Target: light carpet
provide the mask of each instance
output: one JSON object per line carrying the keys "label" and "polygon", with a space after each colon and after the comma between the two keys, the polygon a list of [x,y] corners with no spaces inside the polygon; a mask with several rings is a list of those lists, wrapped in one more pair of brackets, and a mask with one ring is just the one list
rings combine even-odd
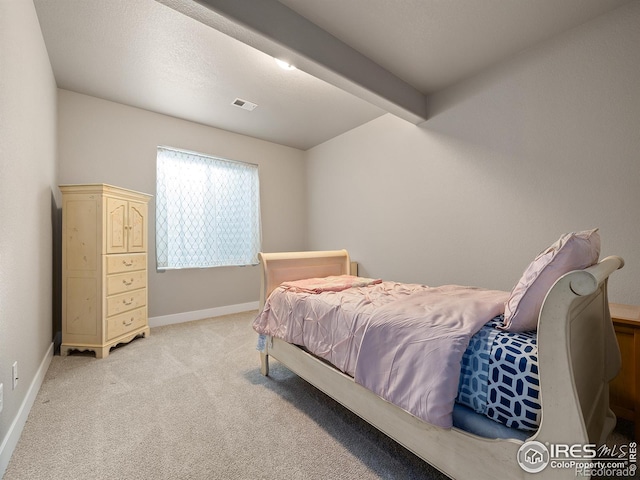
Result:
{"label": "light carpet", "polygon": [[152,329],[151,336],[114,349],[106,359],[98,360],[88,354],[54,357],[3,479],[7,480],[98,479],[247,479],[417,479],[440,480],[446,477],[273,360],[270,366],[270,378],[260,375],[258,354],[255,350],[256,336],[250,325],[257,311],[226,316]]}

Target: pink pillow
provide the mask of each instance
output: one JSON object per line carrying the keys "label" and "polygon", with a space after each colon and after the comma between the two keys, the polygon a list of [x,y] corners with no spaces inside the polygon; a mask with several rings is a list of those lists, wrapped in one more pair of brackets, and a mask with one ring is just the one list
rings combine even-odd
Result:
{"label": "pink pillow", "polygon": [[598,262],[600,251],[600,238],[597,229],[587,231],[565,234],[546,250],[539,254],[527,268],[518,282],[514,287],[505,305],[504,324],[499,328],[513,332],[518,332],[536,329],[541,306],[548,291],[558,278],[571,271],[586,268]]}

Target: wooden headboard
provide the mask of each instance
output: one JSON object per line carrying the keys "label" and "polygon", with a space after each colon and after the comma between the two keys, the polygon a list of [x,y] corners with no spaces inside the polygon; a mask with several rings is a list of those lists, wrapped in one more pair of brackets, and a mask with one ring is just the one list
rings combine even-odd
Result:
{"label": "wooden headboard", "polygon": [[350,274],[350,261],[348,252],[344,250],[328,251],[292,252],[272,253],[258,253],[262,272],[261,285],[260,308],[264,306],[266,300],[272,291],[285,281],[292,281],[310,278],[320,278],[332,275],[341,275]]}

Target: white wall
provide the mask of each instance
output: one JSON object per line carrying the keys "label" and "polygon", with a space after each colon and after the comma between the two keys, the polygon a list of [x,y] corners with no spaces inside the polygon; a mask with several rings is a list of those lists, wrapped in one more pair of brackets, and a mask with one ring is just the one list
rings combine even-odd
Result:
{"label": "white wall", "polygon": [[432,118],[418,128],[388,114],[308,151],[309,239],[311,249],[348,248],[365,275],[437,285],[448,283],[469,284],[509,290],[533,257],[565,232],[600,227],[604,255],[621,254],[628,264],[610,282],[610,298],[615,302],[640,304],[640,47],[640,2],[634,2],[547,42],[434,96],[431,104]]}
{"label": "white wall", "polygon": [[[263,250],[270,251],[304,249],[306,245],[306,209],[304,152],[291,148],[163,115],[59,89],[58,102],[60,183],[108,183],[155,195],[156,147],[162,144],[236,160],[259,164],[263,234]],[[258,300],[260,283],[258,267],[216,268],[161,272],[155,272],[155,222],[150,222],[149,249],[149,317],[157,317],[254,302]],[[152,199],[150,206],[150,217],[155,219],[155,204]]]}
{"label": "white wall", "polygon": [[[53,193],[56,183],[56,87],[33,3],[22,0],[1,0],[0,5],[0,229],[0,366],[0,383],[4,384],[3,409],[0,415],[0,477],[6,467],[53,351],[52,333],[52,224],[56,209]],[[18,361],[18,386],[12,390],[12,363]]]}

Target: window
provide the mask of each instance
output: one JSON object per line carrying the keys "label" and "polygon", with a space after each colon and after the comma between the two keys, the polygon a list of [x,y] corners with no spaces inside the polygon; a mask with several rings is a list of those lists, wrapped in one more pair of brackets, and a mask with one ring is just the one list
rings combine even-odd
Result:
{"label": "window", "polygon": [[157,155],[156,240],[157,269],[161,270],[170,269],[249,265],[257,265],[261,239],[258,165],[226,160],[195,153],[158,146]]}

